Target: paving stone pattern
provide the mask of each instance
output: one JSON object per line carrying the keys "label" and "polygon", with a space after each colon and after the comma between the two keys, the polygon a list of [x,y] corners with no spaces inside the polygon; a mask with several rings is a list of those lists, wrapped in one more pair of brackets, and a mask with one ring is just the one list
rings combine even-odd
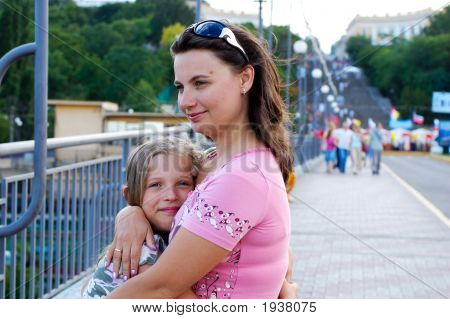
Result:
{"label": "paving stone pattern", "polygon": [[356,177],[349,172],[344,175],[336,171],[332,174],[325,174],[325,165],[320,165],[310,173],[299,175],[293,194],[294,199],[291,204],[292,224],[291,244],[295,258],[293,279],[299,284],[298,298],[450,298],[450,228],[438,219],[418,200],[387,173],[383,171],[377,176],[373,176],[367,167]]}

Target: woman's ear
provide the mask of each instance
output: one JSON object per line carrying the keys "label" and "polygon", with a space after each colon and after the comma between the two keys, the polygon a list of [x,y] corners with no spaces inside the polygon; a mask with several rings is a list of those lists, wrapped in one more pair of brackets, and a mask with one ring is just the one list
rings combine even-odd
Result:
{"label": "woman's ear", "polygon": [[252,65],[248,64],[241,72],[240,74],[241,86],[241,90],[245,92],[249,92],[252,87],[254,79],[255,73],[255,71]]}
{"label": "woman's ear", "polygon": [[123,186],[122,190],[123,194],[124,197],[126,202],[128,202],[129,189],[128,186]]}

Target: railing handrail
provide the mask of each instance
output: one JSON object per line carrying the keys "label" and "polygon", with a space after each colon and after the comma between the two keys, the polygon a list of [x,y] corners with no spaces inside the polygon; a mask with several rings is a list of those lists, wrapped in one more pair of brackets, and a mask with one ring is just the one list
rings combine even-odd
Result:
{"label": "railing handrail", "polygon": [[33,47],[34,55],[35,76],[34,79],[34,140],[35,138],[33,164],[34,164],[35,176],[32,183],[32,196],[31,201],[25,213],[16,221],[9,225],[4,225],[0,226],[0,238],[16,233],[28,226],[34,219],[43,205],[46,186],[45,172],[47,157],[46,138],[47,140],[47,113],[48,91],[48,0],[42,1],[35,1],[35,47],[31,45],[25,45],[9,52],[5,58],[0,74],[3,76],[9,66],[23,56],[30,55]]}
{"label": "railing handrail", "polygon": [[[107,133],[102,133],[55,138],[47,139],[47,149],[51,150],[68,147],[101,143],[133,138],[163,134],[170,134],[188,132],[190,128],[184,127],[172,127],[168,128],[155,130],[140,130],[126,131]],[[30,140],[29,141],[25,141],[6,143],[0,144],[0,157],[5,157],[13,155],[21,154],[33,151],[34,147],[34,141]]]}

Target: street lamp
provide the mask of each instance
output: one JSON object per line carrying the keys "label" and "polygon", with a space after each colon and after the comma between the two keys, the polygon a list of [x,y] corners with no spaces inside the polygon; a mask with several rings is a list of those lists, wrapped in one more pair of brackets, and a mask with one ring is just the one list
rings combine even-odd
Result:
{"label": "street lamp", "polygon": [[313,111],[313,130],[317,129],[316,116],[316,112],[318,108],[318,102],[320,95],[319,91],[317,90],[318,82],[322,76],[323,74],[321,69],[317,68],[316,68],[312,70],[311,74],[314,80],[314,92]]}
{"label": "street lamp", "polygon": [[[298,56],[297,72],[298,86],[298,101],[297,112],[301,115],[303,111],[302,106],[302,98],[303,100],[303,107],[306,103],[306,80],[305,63],[305,59],[303,59],[303,66],[300,66],[300,55],[306,54],[308,47],[307,43],[303,40],[299,40],[294,43],[293,47],[294,51]],[[300,119],[298,122],[298,127],[300,130]],[[304,88],[302,91],[302,81],[303,80]],[[303,90],[303,96],[301,95]]]}
{"label": "street lamp", "polygon": [[314,79],[319,79],[321,78],[323,74],[321,69],[316,68],[314,69],[313,69],[311,74]]}
{"label": "street lamp", "polygon": [[302,40],[299,40],[294,43],[294,52],[298,54],[305,54],[307,52],[308,46],[306,42]]}
{"label": "street lamp", "polygon": [[335,100],[335,97],[331,94],[327,96],[327,101],[331,103],[332,102]]}
{"label": "street lamp", "polygon": [[321,89],[320,89],[323,94],[328,94],[330,90],[329,86],[325,84],[325,85],[322,86]]}
{"label": "street lamp", "polygon": [[[298,96],[296,117],[297,123],[297,127],[298,137],[297,142],[296,149],[301,151],[297,154],[301,164],[305,161],[305,159],[301,150],[303,145],[303,137],[302,116],[304,112],[304,108],[306,104],[306,71],[305,58],[303,58],[303,64],[301,64],[301,56],[307,53],[308,46],[306,42],[302,40],[299,40],[294,43],[293,47],[294,51],[297,55],[297,64]],[[303,83],[303,89],[301,88]]]}

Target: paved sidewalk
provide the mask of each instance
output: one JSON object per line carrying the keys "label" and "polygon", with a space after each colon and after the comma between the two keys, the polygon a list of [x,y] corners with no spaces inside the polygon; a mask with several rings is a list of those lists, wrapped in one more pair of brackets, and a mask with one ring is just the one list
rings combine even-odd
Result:
{"label": "paved sidewalk", "polygon": [[450,228],[439,219],[385,170],[382,169],[379,176],[372,176],[368,167],[358,176],[351,175],[350,169],[344,176],[336,171],[331,175],[325,173],[325,165],[321,164],[309,173],[298,176],[296,187],[292,193],[295,198],[291,204],[292,218],[292,235],[291,244],[295,256],[294,279],[299,285],[299,298],[450,298]]}

